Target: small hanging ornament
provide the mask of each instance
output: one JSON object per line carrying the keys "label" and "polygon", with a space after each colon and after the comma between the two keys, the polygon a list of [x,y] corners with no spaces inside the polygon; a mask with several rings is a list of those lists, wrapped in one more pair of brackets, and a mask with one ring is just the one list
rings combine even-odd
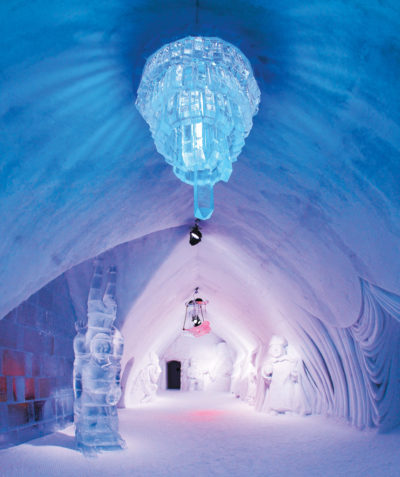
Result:
{"label": "small hanging ornament", "polygon": [[204,300],[198,296],[198,286],[194,291],[193,297],[185,304],[186,308],[185,317],[183,325],[183,330],[189,333],[195,337],[199,337],[208,334],[211,330],[209,321],[206,320],[206,306],[208,302],[207,300]]}

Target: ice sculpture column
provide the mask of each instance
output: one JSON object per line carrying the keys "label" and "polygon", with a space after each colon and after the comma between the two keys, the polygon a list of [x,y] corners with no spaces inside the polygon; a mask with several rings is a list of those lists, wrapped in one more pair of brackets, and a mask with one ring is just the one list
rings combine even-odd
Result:
{"label": "ice sculpture column", "polygon": [[102,292],[103,276],[103,270],[101,264],[97,261],[88,298],[88,315],[87,327],[83,324],[78,325],[74,345],[75,358],[74,365],[74,418],[76,429],[76,439],[77,445],[84,453],[89,454],[104,449],[122,448],[126,445],[118,432],[118,425],[117,404],[121,395],[120,380],[121,367],[120,362],[123,351],[123,340],[120,332],[112,325],[116,317],[117,305],[115,300],[116,268],[111,266],[108,272],[106,289],[103,296]]}
{"label": "ice sculpture column", "polygon": [[200,219],[208,219],[214,210],[213,187],[218,181],[228,181],[232,171],[232,164],[237,158],[252,127],[252,118],[257,112],[260,99],[260,91],[254,78],[250,63],[240,50],[219,38],[195,37],[188,37],[166,45],[153,54],[146,63],[139,88],[136,104],[138,109],[149,125],[157,149],[173,167],[174,174],[184,182],[194,186],[194,202],[195,216]]}

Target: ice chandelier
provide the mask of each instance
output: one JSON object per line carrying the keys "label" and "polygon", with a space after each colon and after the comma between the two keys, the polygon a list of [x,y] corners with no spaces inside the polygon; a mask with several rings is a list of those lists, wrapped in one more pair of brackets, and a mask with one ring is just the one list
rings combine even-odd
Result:
{"label": "ice chandelier", "polygon": [[257,112],[260,99],[260,91],[254,78],[250,63],[240,50],[219,38],[195,37],[187,37],[164,46],[149,57],[146,63],[137,95],[136,106],[149,125],[157,149],[172,166],[176,176],[184,182],[194,186],[194,210],[196,218],[209,219],[214,209],[213,190],[214,184],[221,180],[228,181],[232,171],[232,164],[237,158],[252,127],[252,118]]}

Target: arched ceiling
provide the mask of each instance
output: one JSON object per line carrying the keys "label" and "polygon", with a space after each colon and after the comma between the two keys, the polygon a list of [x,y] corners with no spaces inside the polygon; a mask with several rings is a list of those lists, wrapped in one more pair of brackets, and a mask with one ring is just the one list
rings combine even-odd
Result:
{"label": "arched ceiling", "polygon": [[[7,312],[58,275],[91,258],[122,243],[135,240],[137,254],[130,256],[132,271],[147,278],[136,301],[160,294],[160,303],[173,311],[174,303],[181,303],[196,285],[203,287],[218,310],[236,312],[238,326],[266,338],[282,319],[301,319],[303,311],[311,313],[329,324],[347,326],[357,318],[360,307],[359,277],[392,291],[399,292],[400,118],[398,87],[400,12],[396,1],[345,2],[340,0],[306,2],[298,0],[274,1],[73,1],[60,3],[41,0],[35,2],[9,1],[0,5],[2,23],[0,153],[1,203],[0,242],[0,316]],[[204,240],[197,248],[188,246],[187,233],[193,217],[191,188],[181,183],[155,149],[147,126],[133,105],[145,58],[165,43],[190,34],[216,35],[238,46],[250,60],[262,93],[260,110],[229,182],[215,186],[215,214],[203,225]],[[151,247],[145,245],[151,235]]]}

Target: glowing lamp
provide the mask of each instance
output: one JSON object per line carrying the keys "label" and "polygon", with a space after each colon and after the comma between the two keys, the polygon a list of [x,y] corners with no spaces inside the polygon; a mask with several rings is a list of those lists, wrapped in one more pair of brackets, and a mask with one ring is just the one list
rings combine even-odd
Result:
{"label": "glowing lamp", "polygon": [[147,59],[137,94],[136,106],[149,125],[157,150],[173,168],[175,175],[184,182],[194,187],[194,215],[202,220],[210,218],[214,209],[213,185],[221,180],[227,182],[232,172],[232,164],[237,158],[252,127],[252,118],[257,112],[260,99],[260,91],[254,77],[249,61],[238,48],[218,38],[198,37],[188,37],[165,45]]}
{"label": "glowing lamp", "polygon": [[183,330],[191,334],[192,336],[199,337],[209,333],[211,330],[210,324],[208,320],[206,320],[206,306],[208,301],[198,297],[198,288],[196,288],[194,292],[193,298],[186,302],[186,306],[185,317],[183,325]]}

